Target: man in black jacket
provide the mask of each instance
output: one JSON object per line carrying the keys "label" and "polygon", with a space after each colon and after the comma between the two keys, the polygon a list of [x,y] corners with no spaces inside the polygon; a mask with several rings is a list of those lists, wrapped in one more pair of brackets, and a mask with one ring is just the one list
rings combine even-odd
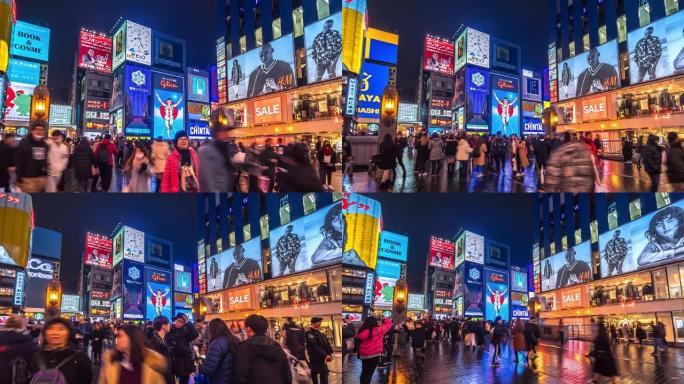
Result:
{"label": "man in black jacket", "polygon": [[240,384],[292,384],[292,376],[287,356],[279,344],[266,335],[268,321],[262,316],[252,314],[245,319],[244,327],[248,338],[238,346],[235,370],[235,383]]}
{"label": "man in black jacket", "polygon": [[670,132],[667,136],[667,140],[670,148],[667,151],[667,176],[675,192],[684,192],[684,150],[682,147],[682,141],[677,132]]}
{"label": "man in black jacket", "polygon": [[165,357],[167,364],[167,368],[164,375],[166,384],[174,384],[173,373],[172,360],[169,348],[165,340],[168,333],[170,332],[171,326],[168,318],[164,316],[157,316],[152,323],[152,331],[150,336],[150,344],[153,350]]}
{"label": "man in black jacket", "polygon": [[328,368],[326,363],[332,361],[332,357],[333,351],[328,339],[320,330],[322,319],[321,317],[313,317],[311,320],[311,327],[306,333],[306,347],[309,358],[309,363],[312,375],[313,384],[328,384]]}
{"label": "man in black jacket", "polygon": [[14,167],[14,160],[13,156],[15,136],[11,133],[4,134],[4,140],[0,141],[0,192],[10,192],[10,180],[9,169]]}
{"label": "man in black jacket", "polygon": [[195,371],[194,361],[192,354],[192,349],[190,343],[198,337],[199,333],[195,328],[194,324],[188,322],[187,315],[180,313],[174,318],[174,323],[170,331],[165,338],[166,344],[169,348],[172,360],[173,374],[178,378],[178,384],[188,384],[190,374]]}
{"label": "man in black jacket", "polygon": [[39,120],[30,125],[30,134],[21,140],[14,152],[17,177],[17,183],[22,192],[44,192],[46,186],[47,176],[47,155],[48,147],[45,141],[46,131],[47,131],[45,121]]}
{"label": "man in black jacket", "polygon": [[305,351],[305,330],[300,326],[293,321],[291,317],[288,317],[283,329],[285,332],[285,345],[291,354],[299,360],[306,360]]}

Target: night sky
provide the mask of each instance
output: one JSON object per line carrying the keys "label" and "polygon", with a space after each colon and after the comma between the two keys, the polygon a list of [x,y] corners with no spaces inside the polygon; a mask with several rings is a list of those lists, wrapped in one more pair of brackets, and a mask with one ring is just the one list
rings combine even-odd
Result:
{"label": "night sky", "polygon": [[68,293],[77,292],[81,260],[84,251],[85,233],[89,231],[109,236],[119,222],[173,243],[174,249],[173,253],[175,262],[189,267],[196,260],[198,233],[197,222],[197,194],[151,194],[32,194],[36,226],[62,232],[62,254],[61,277],[64,292]]}
{"label": "night sky", "polygon": [[422,291],[424,273],[429,247],[429,238],[433,235],[452,240],[460,227],[509,246],[511,253],[511,264],[525,267],[531,263],[532,225],[532,194],[472,194],[452,193],[450,194],[376,194],[367,196],[381,202],[384,230],[409,236],[407,276],[410,291]]}
{"label": "night sky", "polygon": [[78,34],[81,27],[108,33],[120,17],[131,20],[163,33],[186,40],[188,49],[187,56],[187,65],[205,69],[215,62],[215,42],[218,33],[217,29],[216,0],[26,0],[17,0],[18,19],[28,22],[47,26],[51,28],[50,54],[48,84],[53,94],[53,100],[59,102],[67,102],[74,60],[74,54],[78,47]]}
{"label": "night sky", "polygon": [[372,0],[368,2],[368,12],[369,26],[375,28],[399,34],[399,47],[398,84],[401,100],[411,100],[414,96],[420,68],[420,57],[422,53],[425,34],[430,34],[451,39],[458,28],[462,24],[522,46],[522,66],[526,68],[540,71],[547,64],[546,37],[547,0],[517,0],[513,1],[491,0],[438,0],[408,1]]}

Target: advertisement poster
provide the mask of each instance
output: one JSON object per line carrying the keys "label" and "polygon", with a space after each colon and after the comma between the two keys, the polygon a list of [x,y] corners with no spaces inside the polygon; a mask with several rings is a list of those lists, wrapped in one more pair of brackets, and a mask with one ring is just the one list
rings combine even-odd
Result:
{"label": "advertisement poster", "polygon": [[483,296],[483,281],[482,268],[474,264],[464,263],[465,283],[464,308],[464,315],[470,317],[481,317],[484,315],[482,298]]}
{"label": "advertisement poster", "polygon": [[80,30],[80,34],[78,60],[78,67],[84,69],[96,71],[104,73],[111,73],[112,69],[112,51],[113,45],[112,38],[84,30]]}
{"label": "advertisement poster", "polygon": [[190,140],[211,140],[211,132],[210,128],[209,121],[192,120],[189,119],[187,123],[187,127],[186,131]]}
{"label": "advertisement poster", "polygon": [[504,321],[508,321],[510,317],[510,293],[508,289],[508,273],[485,269],[485,298],[485,319],[494,321],[496,317],[500,316]]}
{"label": "advertisement poster", "polygon": [[9,81],[13,83],[36,84],[40,84],[40,64],[17,59],[9,59],[8,73]]}
{"label": "advertisement poster", "polygon": [[489,111],[488,106],[489,88],[490,76],[488,71],[469,67],[466,67],[466,94],[467,100],[465,114],[465,129],[469,131],[484,131],[488,130]]}
{"label": "advertisement poster", "polygon": [[271,252],[271,266],[272,276],[276,277],[303,271],[316,267],[339,263],[342,257],[343,222],[341,202],[312,213],[271,231],[269,237],[269,241]]}
{"label": "advertisement poster", "polygon": [[210,113],[211,113],[209,104],[205,104],[196,102],[187,102],[188,114],[188,120],[192,120],[207,121],[207,123],[210,119]]}
{"label": "advertisement poster", "polygon": [[47,62],[49,58],[50,36],[50,29],[22,21],[16,21],[12,30],[12,37],[10,49],[10,54],[16,56]]}
{"label": "advertisement poster", "polygon": [[389,82],[390,78],[390,71],[388,66],[363,61],[361,73],[359,76],[360,81],[357,111],[359,118],[379,119],[382,95],[385,88]]}
{"label": "advertisement poster", "polygon": [[399,279],[401,275],[401,263],[382,259],[378,259],[376,267],[376,274],[380,277],[386,277],[390,278]]}
{"label": "advertisement poster", "polygon": [[491,68],[494,69],[494,68],[510,72],[517,73],[520,63],[520,57],[519,48],[497,39],[491,39],[491,44],[493,55],[491,62]]}
{"label": "advertisement poster", "polygon": [[342,48],[342,13],[340,12],[326,18],[311,24],[305,27],[304,32],[307,60],[307,76],[309,84],[322,81],[336,78],[342,76],[342,64],[341,60]]}
{"label": "advertisement poster", "polygon": [[488,240],[486,246],[486,251],[485,264],[496,267],[508,268],[509,264],[509,251],[508,247],[498,243]]}
{"label": "advertisement poster", "polygon": [[440,38],[430,36],[426,36],[424,44],[424,57],[423,70],[430,71],[449,75],[453,75],[454,71],[454,62],[455,58],[454,53],[454,43]]}
{"label": "advertisement poster", "polygon": [[124,231],[123,238],[123,258],[131,260],[142,263],[144,262],[144,233],[138,230],[126,226],[123,227]]}
{"label": "advertisement poster", "polygon": [[684,74],[684,34],[682,26],[684,22],[684,11],[680,11],[629,33],[627,37],[629,55],[630,83],[635,84],[661,78],[672,75]]}
{"label": "advertisement poster", "polygon": [[171,275],[169,272],[148,268],[145,269],[146,295],[146,319],[151,321],[158,316],[165,316],[170,319],[172,318],[171,299]]}
{"label": "advertisement poster", "polygon": [[540,102],[522,100],[522,116],[523,120],[522,133],[523,135],[534,134],[544,134],[543,123],[542,125],[543,109],[543,104]]}
{"label": "advertisement poster", "polygon": [[453,306],[453,300],[451,295],[451,291],[447,290],[436,289],[434,290],[433,305],[433,313],[451,313]]}
{"label": "advertisement poster", "polygon": [[559,99],[562,100],[589,95],[599,92],[615,89],[620,87],[618,59],[618,45],[617,40],[613,40],[593,48],[589,52],[584,52],[560,63],[558,67],[559,93]]}
{"label": "advertisement poster", "polygon": [[84,264],[101,268],[110,269],[112,268],[112,240],[104,236],[91,233],[86,233],[85,255]]}
{"label": "advertisement poster", "polygon": [[174,279],[174,291],[189,293],[193,292],[192,291],[191,274],[192,273],[183,271],[174,271],[175,278]]}
{"label": "advertisement poster", "polygon": [[123,69],[116,72],[113,76],[111,101],[110,104],[110,108],[117,109],[123,106],[124,99],[123,94],[124,89],[125,85],[124,75]]}
{"label": "advertisement poster", "polygon": [[649,214],[615,229],[599,235],[600,263],[602,277],[615,276],[641,269],[653,267],[665,263],[669,263],[684,259],[684,201],[678,201],[671,205]]}
{"label": "advertisement poster", "polygon": [[383,231],[380,236],[380,241],[378,251],[378,257],[400,261],[406,261],[408,252],[408,237],[406,236],[386,231]]}
{"label": "advertisement poster", "polygon": [[460,70],[464,65],[465,67],[467,57],[466,53],[467,53],[466,49],[467,31],[463,31],[460,36],[456,40],[454,48],[455,52],[455,57],[454,70],[456,71]]}
{"label": "advertisement poster", "polygon": [[457,267],[462,264],[465,259],[465,237],[466,235],[464,231],[458,238],[455,243],[455,266]]}
{"label": "advertisement poster", "polygon": [[484,264],[484,237],[469,231],[465,231],[465,260],[468,261],[480,264]]}
{"label": "advertisement poster", "polygon": [[210,77],[208,72],[199,70],[194,68],[187,68],[188,94],[188,100],[205,103],[209,103],[209,77]]}
{"label": "advertisement poster", "polygon": [[125,57],[127,61],[143,64],[148,66],[152,64],[152,30],[149,28],[127,20],[126,25],[126,53]]}
{"label": "advertisement poster", "polygon": [[393,298],[394,290],[396,283],[397,279],[390,278],[386,277],[377,277],[375,285],[375,295],[374,306],[386,306],[391,307],[393,304]]}
{"label": "advertisement poster", "polygon": [[289,89],[296,87],[296,78],[294,74],[294,47],[292,34],[288,34],[260,47],[228,60],[227,73],[229,102]]}
{"label": "advertisement poster", "polygon": [[176,133],[185,129],[184,116],[185,112],[184,93],[184,79],[181,77],[157,72],[153,72],[153,112],[154,116],[153,133],[153,137],[161,137],[165,140],[170,140],[174,139]]}
{"label": "advertisement poster", "polygon": [[10,83],[7,88],[5,106],[6,106],[5,113],[5,120],[12,121],[21,121],[28,122],[30,117],[30,112],[33,92],[36,86],[35,84],[28,84],[18,83]]}
{"label": "advertisement poster", "polygon": [[527,100],[541,102],[542,100],[542,82],[540,78],[530,77],[523,76],[522,87],[522,99]]}
{"label": "advertisement poster", "polygon": [[264,99],[256,100],[251,104],[253,109],[253,125],[262,125],[285,122],[285,109],[282,95],[271,97]]}
{"label": "advertisement poster", "polygon": [[112,68],[113,70],[117,68],[126,61],[126,23],[123,23],[115,33],[113,39],[113,59]]}
{"label": "advertisement poster", "polygon": [[208,258],[207,265],[208,292],[212,292],[220,289],[236,287],[243,284],[256,282],[262,280],[261,237],[257,237],[250,240]]}
{"label": "advertisement poster", "polygon": [[133,65],[127,65],[125,71],[125,87],[127,95],[127,107],[125,110],[125,134],[133,136],[149,136],[151,132],[150,128],[149,97],[151,90],[151,85],[152,77],[149,69]]}
{"label": "advertisement poster", "polygon": [[524,292],[528,292],[527,272],[522,271],[512,270],[512,277],[511,288],[513,291]]}
{"label": "advertisement poster", "polygon": [[584,307],[583,298],[583,291],[582,287],[577,287],[575,288],[567,289],[560,291],[560,301],[561,309],[582,308]]}
{"label": "advertisement poster", "polygon": [[422,294],[413,294],[409,293],[408,304],[408,309],[411,310],[421,310],[425,308],[424,301],[424,295]]}
{"label": "advertisement poster", "polygon": [[123,307],[123,318],[140,320],[144,318],[143,296],[143,277],[144,265],[141,263],[135,262],[128,260],[124,260],[122,265]]}
{"label": "advertisement poster", "polygon": [[511,304],[511,318],[529,319],[529,311],[528,307],[529,301],[529,297],[527,293],[517,292],[510,292]]}
{"label": "advertisement poster", "polygon": [[433,267],[451,270],[455,269],[455,247],[453,241],[448,240],[435,237],[431,237],[429,253],[428,264]]}
{"label": "advertisement poster", "polygon": [[520,114],[519,85],[519,79],[497,75],[491,75],[492,89],[491,108],[491,133],[495,134],[500,131],[502,135],[512,136],[513,134],[520,135]]}
{"label": "advertisement poster", "polygon": [[155,66],[164,66],[181,71],[185,66],[186,60],[186,41],[160,33],[155,31],[153,38],[153,62]]}
{"label": "advertisement poster", "polygon": [[172,250],[172,245],[167,241],[151,236],[146,236],[146,257],[145,259],[147,264],[152,264],[159,267],[167,268],[171,268]]}
{"label": "advertisement poster", "polygon": [[174,292],[173,294],[174,308],[178,310],[191,310],[193,305],[193,300],[192,295],[186,293]]}
{"label": "advertisement poster", "polygon": [[366,0],[345,0],[343,3],[343,17],[345,20],[343,28],[343,36],[347,36],[343,41],[343,64],[345,69],[358,75],[363,55],[364,34],[367,28],[367,16],[366,12],[367,6]]}
{"label": "advertisement poster", "polygon": [[381,230],[382,207],[378,201],[362,195],[353,193],[343,196],[342,200],[343,224],[346,225],[343,248],[342,263],[367,267],[374,269],[376,265],[379,241]]}
{"label": "advertisement poster", "polygon": [[476,65],[481,67],[488,68],[490,67],[490,36],[487,34],[471,28],[467,28],[467,55],[466,59],[468,64]]}
{"label": "advertisement poster", "polygon": [[593,277],[591,265],[591,251],[590,242],[587,241],[551,256],[541,261],[542,281],[542,291],[565,287],[591,281]]}

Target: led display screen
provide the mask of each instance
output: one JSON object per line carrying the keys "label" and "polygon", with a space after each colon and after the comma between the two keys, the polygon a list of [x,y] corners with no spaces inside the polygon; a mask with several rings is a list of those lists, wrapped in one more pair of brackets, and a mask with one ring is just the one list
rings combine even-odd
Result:
{"label": "led display screen", "polygon": [[386,277],[390,278],[399,279],[401,275],[401,263],[382,259],[378,259],[376,266],[376,274],[380,277]]}
{"label": "led display screen", "polygon": [[125,226],[123,236],[123,258],[131,260],[142,263],[144,262],[144,233],[138,230]]}
{"label": "led display screen", "polygon": [[561,288],[587,282],[593,280],[593,275],[591,265],[591,251],[590,242],[587,241],[551,256],[541,261],[542,281],[542,291],[546,291],[552,289]]}
{"label": "led display screen", "polygon": [[431,237],[430,244],[428,263],[430,266],[449,270],[453,270],[455,267],[455,246],[452,241],[435,237]]}
{"label": "led display screen", "polygon": [[256,282],[262,280],[261,238],[257,237],[208,258],[207,267],[208,292],[212,292],[220,289],[236,287],[243,284]]}
{"label": "led display screen", "polygon": [[563,100],[592,94],[618,88],[620,84],[618,73],[619,72],[618,59],[618,44],[615,39],[573,57],[560,63],[557,68],[559,84],[559,100]]}
{"label": "led display screen", "polygon": [[101,268],[110,269],[112,268],[112,240],[104,236],[90,233],[86,233],[86,239],[84,260],[84,264]]}
{"label": "led display screen", "polygon": [[304,30],[305,44],[307,52],[307,74],[309,84],[325,80],[336,78],[342,76],[342,63],[340,59],[342,52],[342,13],[340,12],[306,26]]}
{"label": "led display screen", "polygon": [[382,211],[380,203],[377,201],[362,195],[352,193],[347,196],[343,197],[343,211],[345,228],[346,234],[343,251],[343,264],[348,264],[375,268],[381,231]]}
{"label": "led display screen", "polygon": [[117,30],[114,35],[113,40],[113,58],[112,69],[115,69],[125,62],[126,58],[126,23],[123,23]]}
{"label": "led display screen", "polygon": [[11,82],[7,88],[5,103],[5,120],[28,122],[30,117],[31,105],[33,92],[36,86],[35,84],[27,84],[15,82]]}
{"label": "led display screen", "polygon": [[386,231],[383,231],[380,236],[380,241],[378,251],[378,257],[406,262],[408,253],[408,237],[406,236]]}
{"label": "led display screen", "polygon": [[144,318],[143,289],[143,282],[144,264],[128,260],[124,260],[122,266],[122,289],[123,300],[122,315],[124,319],[133,319],[140,320]]}
{"label": "led display screen", "polygon": [[49,57],[50,37],[50,29],[22,21],[16,21],[12,30],[12,39],[10,49],[10,54],[16,56],[47,62]]}
{"label": "led display screen", "polygon": [[375,298],[374,302],[375,306],[392,306],[393,302],[393,298],[394,290],[396,283],[397,279],[385,277],[377,277],[375,285]]}
{"label": "led display screen", "polygon": [[150,69],[134,65],[126,65],[125,70],[126,106],[125,111],[125,131],[127,135],[138,136],[148,136],[151,134],[150,125],[149,98],[151,90],[152,78]]}
{"label": "led display screen", "polygon": [[520,135],[520,114],[519,85],[519,80],[515,78],[497,75],[491,75],[492,90],[491,105],[492,110],[491,119],[491,133],[495,134],[499,132],[503,135],[510,136],[514,134]]}
{"label": "led display screen", "polygon": [[467,28],[467,53],[466,60],[468,64],[476,65],[481,67],[488,68],[490,67],[490,36],[487,34],[471,28]]}
{"label": "led display screen", "polygon": [[466,262],[464,265],[465,291],[464,296],[464,315],[470,317],[480,317],[484,316],[484,311],[482,299],[483,295],[483,273],[482,269],[479,265]]}
{"label": "led display screen", "polygon": [[193,292],[192,291],[191,275],[190,272],[178,271],[174,271],[175,278],[174,279],[174,291],[189,293]]}
{"label": "led display screen", "polygon": [[36,85],[40,83],[40,77],[41,71],[40,64],[17,59],[13,58],[9,60],[8,75],[10,82],[29,84],[34,84]]}
{"label": "led display screen", "polygon": [[149,28],[127,20],[126,25],[126,34],[125,57],[127,61],[133,62],[150,66],[152,63],[152,30]]}
{"label": "led display screen", "polygon": [[486,269],[484,270],[485,278],[485,315],[485,319],[494,321],[499,316],[505,321],[509,321],[510,301],[510,293],[508,289],[508,273]]}
{"label": "led display screen", "polygon": [[153,91],[154,95],[153,100],[153,137],[161,137],[165,140],[170,140],[174,139],[176,133],[185,129],[185,122],[184,83],[184,79],[181,77],[158,72],[153,72]]}
{"label": "led display screen", "polygon": [[634,84],[684,73],[684,16],[684,11],[680,11],[671,15],[656,21],[642,28],[637,29],[629,33],[627,37],[629,55],[630,83]]}
{"label": "led display screen", "polygon": [[112,38],[110,37],[83,30],[80,33],[78,59],[78,64],[79,68],[96,71],[104,73],[111,73],[112,69]]}
{"label": "led display screen", "polygon": [[153,38],[153,62],[155,66],[165,66],[177,70],[181,70],[185,67],[186,57],[186,44],[184,40],[179,39],[159,33],[155,31]]}
{"label": "led display screen", "polygon": [[187,72],[188,90],[188,100],[205,103],[209,103],[209,72],[199,70],[192,68],[188,68]]}
{"label": "led display screen", "polygon": [[489,113],[488,100],[490,89],[490,76],[488,71],[470,67],[466,67],[465,71],[466,93],[467,100],[465,114],[465,129],[469,131],[486,131],[488,128]]}
{"label": "led display screen", "polygon": [[172,318],[171,299],[171,276],[170,272],[147,268],[145,269],[146,293],[146,319],[151,321],[158,316],[165,316],[170,319]]}
{"label": "led display screen", "polygon": [[426,35],[424,43],[424,55],[423,70],[430,71],[450,75],[454,74],[454,44],[446,40]]}

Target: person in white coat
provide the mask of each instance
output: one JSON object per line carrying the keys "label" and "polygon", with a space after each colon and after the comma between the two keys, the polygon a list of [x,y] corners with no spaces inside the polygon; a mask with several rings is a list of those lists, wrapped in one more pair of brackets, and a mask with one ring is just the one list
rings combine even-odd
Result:
{"label": "person in white coat", "polygon": [[465,136],[461,136],[460,140],[459,140],[457,149],[456,158],[458,165],[459,174],[462,178],[466,176],[468,167],[468,163],[470,159],[470,155],[473,151],[473,149],[470,145]]}
{"label": "person in white coat", "polygon": [[49,147],[47,156],[48,172],[48,176],[46,186],[46,192],[56,192],[68,163],[70,153],[70,149],[68,145],[64,143],[64,135],[58,130],[54,130],[52,133],[50,138],[47,142]]}

